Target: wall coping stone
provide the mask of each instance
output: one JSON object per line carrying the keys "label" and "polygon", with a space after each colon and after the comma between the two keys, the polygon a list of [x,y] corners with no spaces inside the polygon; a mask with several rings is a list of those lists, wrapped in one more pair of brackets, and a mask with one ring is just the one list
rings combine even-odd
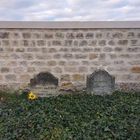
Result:
{"label": "wall coping stone", "polygon": [[50,29],[77,29],[91,28],[96,29],[100,28],[104,29],[109,28],[109,29],[114,28],[132,28],[140,28],[140,21],[0,21],[0,28],[3,29],[7,28],[12,29],[16,29],[20,28],[23,29],[27,29],[31,28],[32,29],[36,28],[41,29],[45,28]]}

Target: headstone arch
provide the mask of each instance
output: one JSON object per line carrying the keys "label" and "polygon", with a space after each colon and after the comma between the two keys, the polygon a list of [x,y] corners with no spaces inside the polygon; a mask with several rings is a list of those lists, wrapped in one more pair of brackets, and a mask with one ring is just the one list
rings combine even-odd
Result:
{"label": "headstone arch", "polygon": [[48,86],[47,85],[49,86],[50,85],[58,86],[58,78],[57,78],[52,74],[49,72],[40,72],[40,73],[36,75],[33,79],[30,80],[30,86],[32,87],[38,85]]}
{"label": "headstone arch", "polygon": [[90,93],[98,95],[110,94],[114,91],[115,87],[115,77],[110,75],[107,71],[103,70],[98,70],[92,73],[92,74],[87,76],[87,83],[86,88],[87,86],[87,92]]}
{"label": "headstone arch", "polygon": [[34,76],[35,77],[31,79],[29,85],[30,90],[36,93],[38,96],[43,97],[55,96],[58,95],[59,91],[58,93],[58,82],[59,82],[57,77],[54,76],[54,75],[49,72],[40,72],[40,73]]}

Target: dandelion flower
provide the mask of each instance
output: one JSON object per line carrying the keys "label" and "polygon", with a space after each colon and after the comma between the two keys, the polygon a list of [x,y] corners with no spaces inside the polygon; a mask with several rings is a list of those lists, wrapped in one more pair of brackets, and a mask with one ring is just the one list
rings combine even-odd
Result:
{"label": "dandelion flower", "polygon": [[33,100],[37,99],[37,96],[31,91],[30,93],[29,91],[28,98],[28,99]]}

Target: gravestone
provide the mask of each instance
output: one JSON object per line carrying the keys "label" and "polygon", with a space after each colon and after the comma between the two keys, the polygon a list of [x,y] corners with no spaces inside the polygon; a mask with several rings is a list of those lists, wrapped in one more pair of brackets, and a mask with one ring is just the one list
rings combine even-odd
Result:
{"label": "gravestone", "polygon": [[115,87],[115,77],[111,76],[109,73],[104,70],[100,70],[96,71],[90,75],[87,76],[87,92],[92,94],[101,95],[110,94],[114,91]]}
{"label": "gravestone", "polygon": [[34,78],[30,80],[30,85],[29,83],[30,89],[31,90],[37,94],[37,95],[41,97],[51,96],[55,95],[54,96],[58,94],[58,87],[57,89],[58,85],[58,78],[57,78],[50,73],[48,72],[42,72],[38,74],[34,77]]}

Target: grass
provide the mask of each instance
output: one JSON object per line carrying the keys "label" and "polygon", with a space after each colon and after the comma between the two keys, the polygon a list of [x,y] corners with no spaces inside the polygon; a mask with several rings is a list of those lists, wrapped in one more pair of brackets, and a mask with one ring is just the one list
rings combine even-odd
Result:
{"label": "grass", "polygon": [[57,97],[41,98],[34,101],[31,101],[24,99],[16,94],[1,93],[0,97],[2,100],[0,103],[1,104],[0,113],[0,140],[138,140],[140,137],[140,93],[128,93],[116,92],[112,94],[114,95],[101,96],[85,94],[86,93],[77,94],[61,95]]}

